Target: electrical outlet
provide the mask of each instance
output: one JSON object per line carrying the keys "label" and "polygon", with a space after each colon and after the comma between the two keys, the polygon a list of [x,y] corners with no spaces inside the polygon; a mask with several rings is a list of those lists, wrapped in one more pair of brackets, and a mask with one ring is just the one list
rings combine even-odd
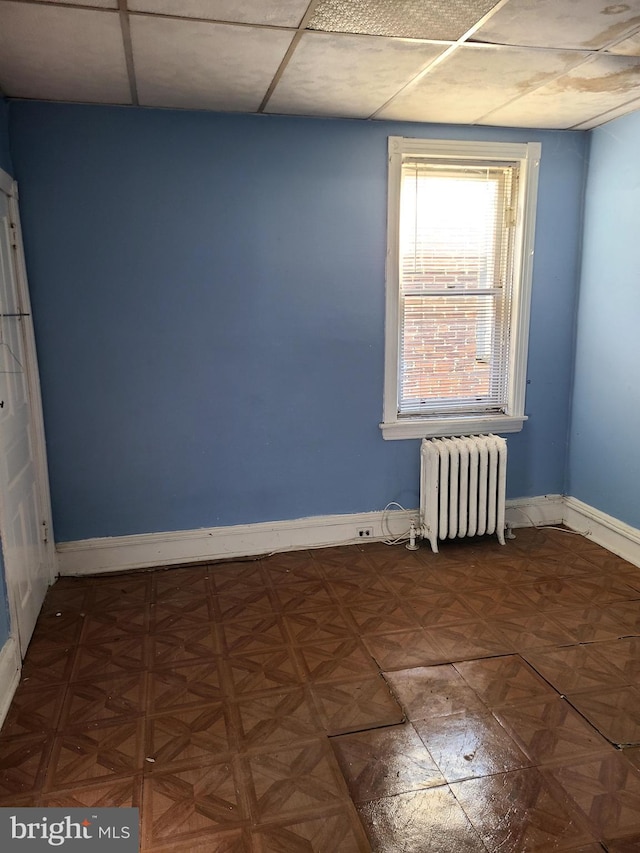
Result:
{"label": "electrical outlet", "polygon": [[359,528],[357,532],[359,538],[373,538],[373,528],[371,527]]}

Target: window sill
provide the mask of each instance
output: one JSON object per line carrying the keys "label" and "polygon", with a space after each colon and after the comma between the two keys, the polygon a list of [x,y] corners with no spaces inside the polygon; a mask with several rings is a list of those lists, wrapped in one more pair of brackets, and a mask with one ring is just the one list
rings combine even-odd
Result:
{"label": "window sill", "polygon": [[380,427],[384,440],[394,440],[466,435],[490,433],[513,433],[521,431],[527,416],[496,415],[484,417],[475,416],[469,417],[437,418],[409,418],[390,423],[381,423]]}

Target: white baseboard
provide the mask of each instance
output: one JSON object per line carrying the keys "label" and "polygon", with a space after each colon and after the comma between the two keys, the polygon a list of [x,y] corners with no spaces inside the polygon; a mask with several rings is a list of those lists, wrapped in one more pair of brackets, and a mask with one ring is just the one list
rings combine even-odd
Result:
{"label": "white baseboard", "polygon": [[568,527],[581,533],[591,540],[617,555],[640,567],[640,530],[629,525],[573,497],[567,496],[564,500],[564,522]]}
{"label": "white baseboard", "polygon": [[514,528],[561,524],[564,516],[564,499],[562,495],[554,494],[530,498],[522,498],[506,501],[506,520],[508,525]]}
{"label": "white baseboard", "polygon": [[17,641],[14,637],[10,637],[5,643],[0,652],[0,726],[3,724],[20,679],[21,667],[21,663],[20,654]]}
{"label": "white baseboard", "polygon": [[[60,575],[81,575],[148,567],[235,558],[277,552],[342,545],[383,539],[404,534],[409,528],[410,520],[417,517],[417,511],[374,512],[345,515],[320,516],[291,520],[201,529],[84,540],[59,544],[57,548]],[[359,529],[369,529],[372,534],[363,539],[358,536]]]}
{"label": "white baseboard", "polygon": [[[411,520],[417,520],[419,510],[383,511],[345,515],[319,516],[292,520],[192,530],[93,539],[62,543],[57,546],[60,575],[86,575],[158,566],[227,559],[294,550],[324,547],[385,539],[402,535],[407,531]],[[544,496],[509,501],[507,505],[507,521],[515,527],[559,522],[562,518],[562,496]],[[372,534],[364,539],[358,537],[358,529],[369,528]]]}

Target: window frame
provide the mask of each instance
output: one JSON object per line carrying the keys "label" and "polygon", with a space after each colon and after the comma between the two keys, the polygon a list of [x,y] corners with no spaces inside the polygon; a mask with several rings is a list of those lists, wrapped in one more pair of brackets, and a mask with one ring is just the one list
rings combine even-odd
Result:
{"label": "window frame", "polygon": [[[536,209],[541,144],[537,142],[517,143],[420,139],[392,136],[388,139],[388,188],[385,339],[385,367],[382,436],[387,440],[459,435],[485,432],[511,433],[520,431],[527,417],[524,412]],[[400,293],[399,238],[401,177],[402,159],[404,155],[452,160],[519,161],[519,188],[516,215],[510,335],[508,402],[504,413],[437,415],[414,414],[400,415],[398,409],[400,358]]]}

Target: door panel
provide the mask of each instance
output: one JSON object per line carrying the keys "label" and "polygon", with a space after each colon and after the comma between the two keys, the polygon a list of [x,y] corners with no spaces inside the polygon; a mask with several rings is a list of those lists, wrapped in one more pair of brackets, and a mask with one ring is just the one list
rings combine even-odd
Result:
{"label": "door panel", "polygon": [[39,405],[39,399],[33,399],[40,392],[30,386],[28,364],[28,336],[33,334],[28,306],[22,302],[17,273],[17,268],[9,198],[0,190],[0,329],[0,528],[11,613],[18,635],[21,651],[24,655],[48,586],[51,581],[51,568],[44,539],[47,517],[42,505],[36,447],[36,422],[34,418],[34,405]]}

